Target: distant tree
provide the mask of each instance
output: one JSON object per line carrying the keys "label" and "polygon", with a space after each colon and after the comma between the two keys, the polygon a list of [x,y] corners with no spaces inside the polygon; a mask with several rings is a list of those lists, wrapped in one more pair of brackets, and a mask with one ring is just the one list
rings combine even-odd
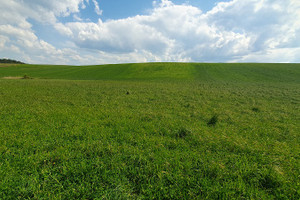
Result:
{"label": "distant tree", "polygon": [[10,59],[4,58],[5,59],[0,59],[0,63],[4,63],[15,64],[26,64],[24,63],[23,62]]}

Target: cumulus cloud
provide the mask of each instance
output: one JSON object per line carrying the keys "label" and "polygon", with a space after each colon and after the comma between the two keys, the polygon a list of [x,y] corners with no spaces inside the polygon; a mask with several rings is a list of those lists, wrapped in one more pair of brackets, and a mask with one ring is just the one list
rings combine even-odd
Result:
{"label": "cumulus cloud", "polygon": [[[218,3],[210,12],[204,13],[198,8],[188,5],[176,5],[169,0],[165,0],[158,2],[154,1],[154,7],[152,11],[149,15],[137,16],[124,19],[102,22],[100,19],[98,23],[68,23],[64,25],[67,29],[66,33],[72,32],[72,38],[74,42],[78,47],[88,49],[93,49],[108,53],[121,53],[148,52],[161,60],[176,61],[182,59],[193,61],[217,62],[244,61],[261,61],[260,53],[264,53],[267,61],[272,61],[272,56],[276,58],[278,52],[284,52],[289,53],[294,51],[288,48],[299,47],[299,23],[297,19],[300,19],[299,12],[300,9],[298,1],[290,0],[286,1],[274,0],[249,0],[247,1],[235,0],[227,2]],[[289,57],[294,62],[297,58]]]}
{"label": "cumulus cloud", "polygon": [[158,4],[149,15],[137,16],[129,18],[117,20],[112,20],[104,22],[100,20],[96,23],[88,23],[78,22],[65,24],[65,33],[69,35],[72,31],[72,38],[74,42],[78,47],[88,49],[93,49],[108,53],[121,53],[146,52],[163,61],[191,60],[192,61],[214,61],[217,57],[223,61],[230,59],[247,52],[252,41],[250,37],[237,32],[224,30],[222,31],[208,23],[208,17],[199,9],[195,7],[187,5],[176,5],[169,1],[165,0]]}
{"label": "cumulus cloud", "polygon": [[238,32],[242,32],[246,34],[255,36],[256,42],[253,47],[259,49],[265,47],[270,47],[283,46],[289,43],[293,43],[294,36],[295,32],[299,32],[299,19],[300,2],[292,0],[285,1],[275,0],[267,0],[263,1],[259,0],[245,1],[238,1],[237,0],[227,3],[221,3],[207,14],[209,23],[223,30]]}
{"label": "cumulus cloud", "polygon": [[155,53],[160,53],[172,45],[172,41],[161,33],[157,31],[153,27],[145,25],[146,24],[137,23],[133,17],[132,19],[111,21],[104,23],[100,19],[98,23],[79,23],[81,22],[67,24],[66,28],[72,32],[72,36],[74,40],[75,44],[82,48],[95,49],[110,53],[126,53],[133,52],[137,50],[146,50]]}
{"label": "cumulus cloud", "polygon": [[66,17],[73,13],[78,13],[81,7],[83,9],[88,0],[66,0],[62,1],[58,0],[28,0],[24,1],[14,0],[9,1],[0,1],[0,56],[9,57],[31,63],[48,63],[65,64],[69,63],[82,64],[77,62],[83,59],[79,56],[75,56],[76,54],[81,55],[78,51],[67,48],[59,49],[39,38],[38,37],[32,28],[32,24],[28,21],[33,20],[39,23],[44,24],[49,24],[55,27],[60,28],[67,34],[67,30],[64,25],[58,22],[58,17]]}
{"label": "cumulus cloud", "polygon": [[64,63],[65,59],[67,58],[74,61],[72,57],[76,52],[73,50],[65,48],[66,49],[57,49],[52,45],[40,39],[35,35],[31,29],[23,29],[9,25],[0,25],[0,55],[4,55],[5,57],[18,58],[22,58],[21,60],[31,63],[53,63],[57,64]]}
{"label": "cumulus cloud", "polygon": [[[122,62],[173,61],[218,62],[300,62],[299,54],[300,44],[300,2],[296,0],[234,0],[227,2],[220,2],[211,10],[205,13],[198,8],[187,4],[177,5],[168,0],[153,1],[153,9],[146,15],[139,15],[123,19],[92,22],[84,22],[76,15],[72,15],[78,22],[65,23],[59,22],[57,17],[67,16],[78,13],[92,2],[99,17],[102,13],[96,0],[67,0],[63,1],[57,0],[34,0],[22,1],[12,0],[0,2],[0,47],[21,52],[25,55],[35,55],[33,48],[39,49],[41,55],[34,58],[44,62],[44,58],[58,57],[65,62],[75,64],[115,63]],[[36,36],[28,19],[33,19],[42,23],[49,23],[60,33],[69,40],[70,48],[59,49],[47,43]]]}
{"label": "cumulus cloud", "polygon": [[24,22],[28,19],[33,19],[41,23],[49,23],[53,24],[57,21],[57,17],[63,17],[68,16],[72,13],[78,13],[80,10],[80,5],[85,4],[84,0],[63,0],[65,1],[57,0],[28,0],[24,1],[14,0],[7,1],[1,1],[0,6],[1,15],[0,24],[18,24]]}

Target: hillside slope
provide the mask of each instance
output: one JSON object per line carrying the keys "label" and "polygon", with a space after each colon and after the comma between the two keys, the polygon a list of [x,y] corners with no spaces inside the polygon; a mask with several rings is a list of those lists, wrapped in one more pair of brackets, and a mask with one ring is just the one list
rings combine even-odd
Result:
{"label": "hillside slope", "polygon": [[109,65],[87,66],[69,66],[47,65],[16,65],[1,67],[0,70],[0,77],[17,76],[24,76],[25,74],[31,77],[45,79],[58,79],[81,80],[192,80],[215,81],[259,82],[264,81],[273,82],[300,83],[300,64],[254,64],[250,63],[236,64],[198,63],[143,63],[138,64],[119,64]]}
{"label": "hillside slope", "polygon": [[[0,64],[0,80],[0,199],[181,199],[300,199],[299,183],[300,121],[299,115],[300,95],[300,64],[242,64],[148,63],[146,64],[132,64],[89,66],[60,66]],[[22,78],[26,75],[34,78],[26,80],[6,80]]]}

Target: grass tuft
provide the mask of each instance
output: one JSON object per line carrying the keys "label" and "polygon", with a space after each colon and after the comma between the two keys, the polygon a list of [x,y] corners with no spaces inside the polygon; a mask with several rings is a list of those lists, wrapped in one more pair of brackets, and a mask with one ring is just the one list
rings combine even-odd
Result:
{"label": "grass tuft", "polygon": [[218,120],[218,115],[213,115],[207,123],[208,126],[215,126],[217,124]]}
{"label": "grass tuft", "polygon": [[23,79],[31,79],[33,78],[25,74],[22,78]]}
{"label": "grass tuft", "polygon": [[260,109],[257,107],[253,107],[251,110],[254,112],[260,112]]}
{"label": "grass tuft", "polygon": [[192,132],[188,129],[182,127],[182,128],[179,129],[176,134],[176,137],[180,138],[184,138],[191,134]]}

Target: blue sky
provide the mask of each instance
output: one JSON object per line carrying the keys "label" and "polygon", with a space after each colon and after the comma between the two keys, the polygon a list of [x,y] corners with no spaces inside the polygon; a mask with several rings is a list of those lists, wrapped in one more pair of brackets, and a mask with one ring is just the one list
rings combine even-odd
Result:
{"label": "blue sky", "polygon": [[[127,1],[121,0],[99,0],[99,6],[103,12],[101,16],[101,20],[116,19],[120,19],[124,18],[131,17],[138,15],[148,14],[148,13],[153,7],[153,0],[125,0]],[[191,0],[187,1],[183,0],[173,0],[172,2],[176,4],[187,4],[195,6],[199,8],[204,12],[208,11],[214,7],[216,3],[220,2],[222,1],[211,0]],[[89,5],[82,13],[82,17],[91,19],[93,21],[97,21],[99,16],[94,12],[94,5]]]}
{"label": "blue sky", "polygon": [[[58,17],[59,21],[64,23],[73,22],[77,21],[76,16],[87,22],[98,22],[99,18],[104,21],[111,20],[115,20],[122,19],[139,15],[146,15],[150,13],[153,8],[154,4],[155,4],[153,0],[97,0],[98,6],[101,11],[101,15],[95,11],[95,5],[93,1],[89,1],[84,9],[80,8],[80,12],[72,14],[68,16],[64,16]],[[51,43],[56,45],[55,46],[60,46],[66,38],[59,35],[55,29],[53,29],[51,25],[39,23],[34,20],[30,20],[31,24],[32,24],[36,34],[39,38]],[[175,4],[182,4],[191,5],[196,7],[200,9],[204,12],[211,10],[218,2],[227,2],[230,0],[219,1],[221,0],[192,0],[188,1],[182,0],[173,0],[172,2]]]}
{"label": "blue sky", "polygon": [[177,62],[300,62],[300,10],[300,0],[200,0],[125,0],[29,0],[23,1],[11,0],[9,1],[0,1],[0,57],[11,58],[30,63],[57,64],[73,64],[77,65],[113,63],[170,61]]}

